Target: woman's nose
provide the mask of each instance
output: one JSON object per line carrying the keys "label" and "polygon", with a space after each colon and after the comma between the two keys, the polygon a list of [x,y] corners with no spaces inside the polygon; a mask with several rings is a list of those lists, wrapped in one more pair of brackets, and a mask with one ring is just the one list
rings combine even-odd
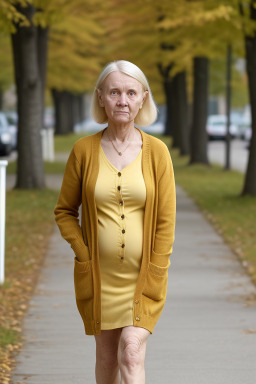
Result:
{"label": "woman's nose", "polygon": [[118,101],[119,105],[123,106],[127,105],[127,98],[125,93],[121,93]]}

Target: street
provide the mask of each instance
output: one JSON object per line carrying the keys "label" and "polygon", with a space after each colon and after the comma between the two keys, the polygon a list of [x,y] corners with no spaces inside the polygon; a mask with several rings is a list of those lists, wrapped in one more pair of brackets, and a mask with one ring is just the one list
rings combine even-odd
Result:
{"label": "street", "polygon": [[[236,139],[237,140],[232,140],[230,150],[231,155],[230,158],[230,168],[244,173],[246,170],[249,152],[248,147],[248,143],[244,141]],[[208,144],[208,152],[209,162],[212,164],[216,163],[217,164],[224,166],[225,162],[226,150],[226,143],[223,141],[210,141]]]}

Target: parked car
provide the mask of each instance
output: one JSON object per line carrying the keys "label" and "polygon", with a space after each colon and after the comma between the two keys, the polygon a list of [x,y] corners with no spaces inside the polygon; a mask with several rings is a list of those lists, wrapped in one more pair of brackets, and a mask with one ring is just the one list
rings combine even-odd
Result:
{"label": "parked car", "polygon": [[[207,125],[206,127],[209,140],[210,139],[223,139],[226,137],[227,127],[227,116],[225,115],[210,115],[207,120]],[[230,131],[231,137],[238,137],[239,133],[238,126],[231,122],[230,127]]]}
{"label": "parked car", "polygon": [[239,131],[240,135],[239,135],[242,140],[250,140],[252,131],[251,126],[251,119],[247,117],[245,117],[241,122],[239,127]]}
{"label": "parked car", "polygon": [[18,115],[16,111],[11,111],[13,110],[4,112],[5,115],[9,124],[9,128],[12,138],[12,147],[13,149],[17,149],[18,137]]}
{"label": "parked car", "polygon": [[0,155],[8,155],[11,153],[12,149],[12,139],[11,134],[9,128],[8,122],[4,113],[0,112]]}

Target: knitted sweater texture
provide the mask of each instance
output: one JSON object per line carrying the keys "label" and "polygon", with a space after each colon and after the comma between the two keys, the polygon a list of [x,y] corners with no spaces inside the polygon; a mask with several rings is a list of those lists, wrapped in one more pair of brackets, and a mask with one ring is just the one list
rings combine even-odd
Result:
{"label": "knitted sweater texture", "polygon": [[[101,284],[98,243],[98,225],[97,212],[94,193],[99,169],[99,153],[102,131],[97,134],[80,139],[75,144],[68,159],[58,200],[54,211],[57,224],[64,239],[69,242],[75,254],[74,263],[74,280],[77,306],[83,321],[86,334],[91,335],[101,334]],[[160,316],[166,300],[169,260],[174,240],[176,201],[173,167],[168,149],[163,142],[141,131],[143,141],[142,154],[142,170],[146,188],[146,198],[143,234],[143,250],[141,267],[135,291],[133,305],[133,325],[147,329],[152,333],[155,325]],[[81,223],[78,218],[78,211],[81,204]]]}

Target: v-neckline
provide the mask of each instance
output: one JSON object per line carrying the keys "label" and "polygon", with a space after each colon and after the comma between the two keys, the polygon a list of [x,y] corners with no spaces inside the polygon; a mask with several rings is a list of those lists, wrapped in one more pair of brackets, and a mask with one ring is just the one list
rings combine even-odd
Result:
{"label": "v-neckline", "polygon": [[134,160],[129,164],[120,170],[115,167],[107,157],[101,145],[100,146],[100,150],[102,154],[104,159],[111,168],[116,172],[123,172],[137,161],[140,156],[141,156],[142,152],[142,147],[140,151]]}

